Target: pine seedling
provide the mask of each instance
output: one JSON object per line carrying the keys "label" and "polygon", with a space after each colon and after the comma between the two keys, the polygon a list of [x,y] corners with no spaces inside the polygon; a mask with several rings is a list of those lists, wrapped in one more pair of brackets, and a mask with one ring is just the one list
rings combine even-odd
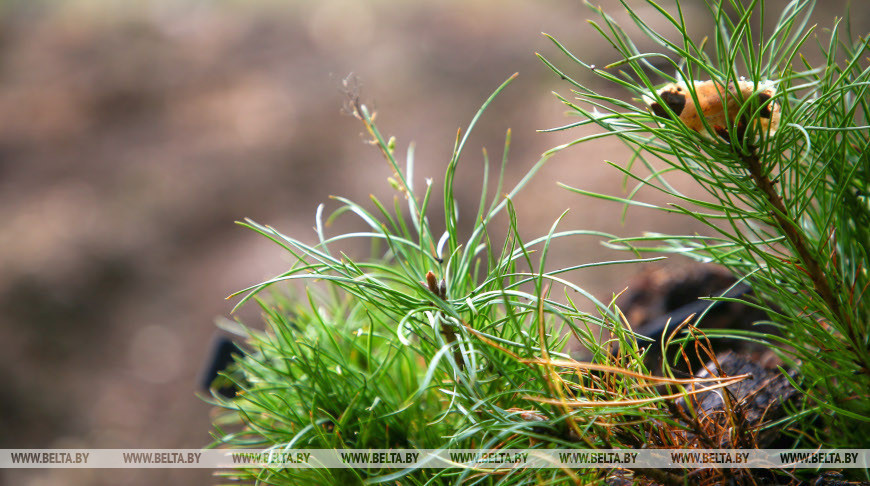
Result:
{"label": "pine seedling", "polygon": [[[642,34],[657,44],[660,52],[641,52],[619,24],[601,8],[593,8],[599,19],[591,24],[618,54],[612,63],[601,69],[586,63],[553,38],[555,45],[572,63],[623,88],[626,96],[618,98],[602,94],[571,78],[565,69],[542,57],[547,66],[572,85],[575,99],[559,98],[582,120],[557,130],[597,124],[603,131],[556,148],[550,154],[597,137],[615,136],[626,144],[633,154],[627,165],[610,164],[636,186],[627,198],[568,188],[577,193],[691,218],[709,230],[705,235],[648,234],[611,240],[611,246],[638,253],[677,254],[725,266],[755,289],[747,304],[764,309],[783,335],[742,333],[742,337],[772,344],[788,366],[800,369],[797,385],[806,399],[780,427],[798,430],[797,442],[807,447],[866,447],[870,442],[870,311],[868,263],[870,248],[870,157],[870,74],[867,37],[854,37],[848,22],[838,18],[826,32],[809,25],[814,1],[792,0],[768,31],[764,1],[708,0],[706,6],[714,26],[712,35],[701,40],[692,39],[679,1],[671,11],[652,1],[644,1],[664,27],[653,29],[651,17],[641,18],[627,2],[621,2]],[[691,198],[666,181],[673,172],[687,173],[708,197]],[[641,187],[668,195],[674,202],[662,207],[635,198]],[[824,62],[816,67],[808,60],[811,50],[817,50]],[[708,332],[735,336],[739,331]]]}

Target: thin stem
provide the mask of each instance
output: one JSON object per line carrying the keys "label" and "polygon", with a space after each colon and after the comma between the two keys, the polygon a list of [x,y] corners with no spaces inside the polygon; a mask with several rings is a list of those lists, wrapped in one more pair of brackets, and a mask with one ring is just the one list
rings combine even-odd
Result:
{"label": "thin stem", "polygon": [[[788,213],[783,200],[776,190],[773,182],[764,172],[760,161],[755,153],[741,157],[757,187],[762,190],[767,200],[774,207],[773,216],[779,226],[804,264],[807,273],[811,279],[816,292],[828,306],[835,318],[845,325],[850,343],[855,347],[856,351],[860,349],[858,340],[848,314],[844,312],[829,283],[823,270],[817,260],[809,250],[807,243],[793,221],[787,218]],[[864,362],[863,372],[870,374],[870,366]]]}

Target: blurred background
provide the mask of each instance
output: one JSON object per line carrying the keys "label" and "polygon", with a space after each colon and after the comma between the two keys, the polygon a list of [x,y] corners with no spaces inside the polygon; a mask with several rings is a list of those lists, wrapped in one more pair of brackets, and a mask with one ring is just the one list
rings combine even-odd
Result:
{"label": "blurred background", "polygon": [[[390,200],[389,171],[376,149],[366,144],[362,125],[343,111],[342,80],[352,72],[360,82],[362,101],[377,111],[380,130],[397,137],[400,154],[415,140],[418,184],[427,176],[440,184],[458,128],[467,124],[490,92],[515,71],[521,75],[490,108],[467,147],[458,184],[461,208],[477,208],[484,145],[498,161],[507,127],[514,135],[507,180],[512,187],[545,150],[584,134],[535,132],[569,122],[551,90],[570,96],[569,89],[533,55],[540,51],[578,79],[615,96],[626,96],[567,63],[541,32],[552,34],[588,62],[602,66],[614,60],[612,51],[585,21],[592,13],[579,2],[502,0],[418,2],[342,0],[304,1],[0,1],[0,271],[0,366],[5,377],[0,392],[0,448],[197,448],[209,443],[211,408],[195,395],[219,317],[230,315],[228,294],[281,272],[290,260],[277,246],[232,222],[248,217],[306,241],[314,241],[314,209],[336,194],[367,204],[369,193]],[[684,219],[662,219],[659,214],[632,208],[623,224],[620,205],[601,203],[558,188],[556,182],[613,194],[626,194],[620,176],[603,161],[625,162],[630,154],[611,139],[558,153],[516,201],[522,233],[529,237],[545,234],[562,211],[572,209],[561,226],[632,235],[648,230],[683,232],[696,230]],[[0,483],[22,485],[83,485],[208,484],[214,481],[209,470],[6,470]],[[623,289],[638,267],[623,266],[577,272],[568,277],[604,300]],[[594,238],[558,244],[551,267],[625,257],[605,250]],[[699,39],[710,29],[702,2],[684,2]],[[822,27],[844,12],[847,1],[829,1],[815,14]],[[260,326],[258,312],[251,305],[234,316],[251,326]],[[854,8],[855,32],[866,32],[867,9]],[[617,1],[603,0],[602,6],[627,25],[627,19]],[[333,234],[360,224],[345,216],[328,230]],[[771,17],[787,2],[769,1]],[[639,13],[655,19],[654,11],[640,7]],[[638,38],[642,49],[655,49]]]}

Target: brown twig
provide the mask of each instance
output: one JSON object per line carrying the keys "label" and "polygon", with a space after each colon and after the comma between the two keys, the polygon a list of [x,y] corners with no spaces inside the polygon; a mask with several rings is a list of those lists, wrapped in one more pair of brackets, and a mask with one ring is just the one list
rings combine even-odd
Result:
{"label": "brown twig", "polygon": [[[835,318],[844,324],[847,332],[847,338],[858,354],[861,350],[860,341],[855,333],[849,314],[844,311],[839,301],[836,297],[825,275],[824,270],[809,249],[805,240],[798,229],[795,223],[788,218],[788,212],[782,198],[776,190],[775,185],[764,172],[761,162],[756,154],[752,153],[741,157],[757,187],[762,191],[768,201],[774,209],[772,213],[777,225],[781,228],[784,234],[805,266],[805,271],[811,278],[815,291],[830,309]],[[862,354],[863,364],[862,372],[870,375],[870,364],[866,360],[866,354]]]}
{"label": "brown twig", "polygon": [[831,288],[823,270],[814,255],[810,252],[806,242],[793,221],[787,217],[788,213],[782,198],[777,192],[774,184],[764,172],[760,160],[755,154],[741,156],[752,178],[757,186],[774,209],[773,216],[776,222],[806,267],[806,271],[812,280],[815,291],[829,307],[836,318],[844,322],[848,327],[849,321],[848,317],[843,311]]}

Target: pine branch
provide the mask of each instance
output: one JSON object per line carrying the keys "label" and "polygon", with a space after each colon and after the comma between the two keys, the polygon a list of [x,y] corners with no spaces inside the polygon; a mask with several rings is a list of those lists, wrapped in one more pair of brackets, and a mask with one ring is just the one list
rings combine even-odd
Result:
{"label": "pine branch", "polygon": [[836,297],[823,270],[815,257],[810,251],[807,242],[798,228],[794,220],[788,217],[789,213],[773,182],[764,172],[761,162],[754,152],[749,155],[742,155],[741,158],[746,165],[753,180],[757,186],[763,193],[767,201],[774,209],[771,213],[777,224],[796,252],[805,267],[806,272],[812,280],[815,290],[828,307],[835,318],[849,326],[850,320],[849,316],[843,312],[839,301]]}

